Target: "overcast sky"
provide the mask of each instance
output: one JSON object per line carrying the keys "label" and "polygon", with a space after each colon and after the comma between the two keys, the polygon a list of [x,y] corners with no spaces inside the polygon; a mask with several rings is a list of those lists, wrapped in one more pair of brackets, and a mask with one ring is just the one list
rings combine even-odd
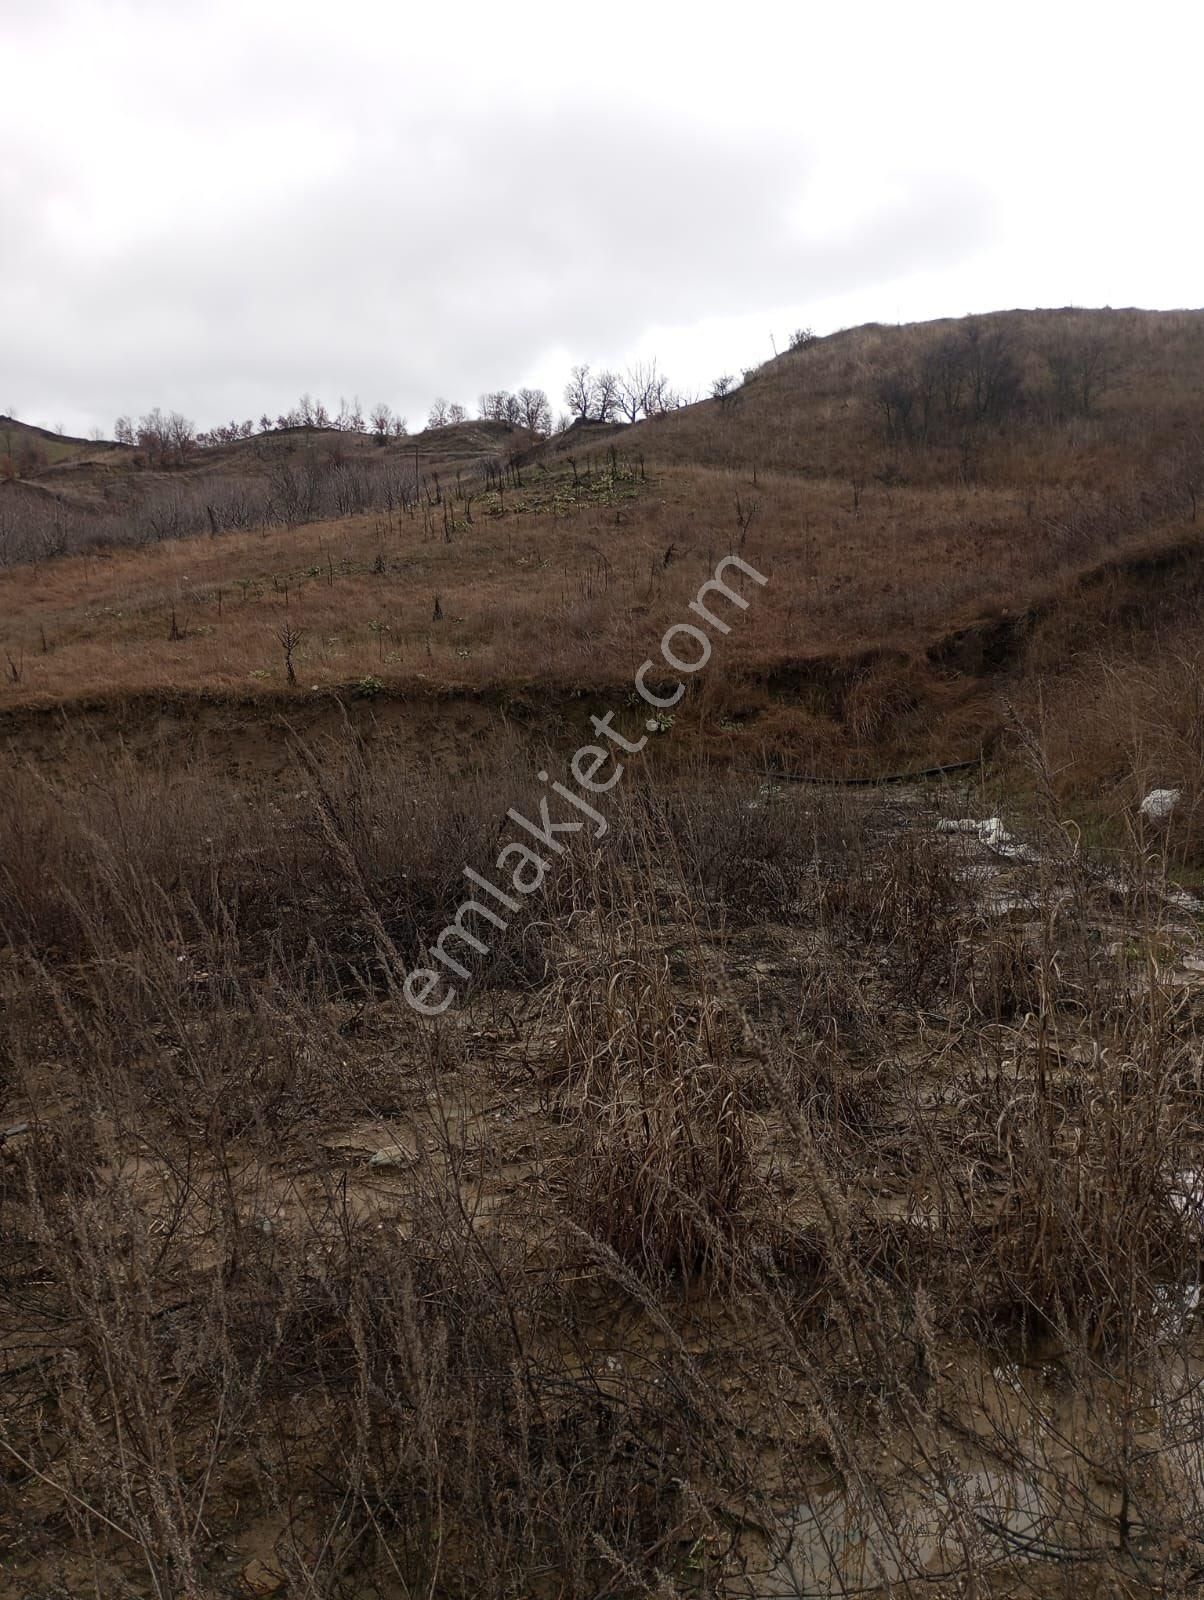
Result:
{"label": "overcast sky", "polygon": [[78,433],[160,404],[205,424],[285,409],[301,394],[389,401],[418,425],[436,393],[472,406],[481,390],[539,383],[558,401],[571,362],[617,365],[651,353],[684,389],[763,360],[800,323],[825,331],[869,320],[894,322],[1017,305],[1199,305],[1204,299],[1199,83],[1204,7],[1181,4],[914,4],[605,3],[592,6],[381,0],[0,0],[0,409]]}

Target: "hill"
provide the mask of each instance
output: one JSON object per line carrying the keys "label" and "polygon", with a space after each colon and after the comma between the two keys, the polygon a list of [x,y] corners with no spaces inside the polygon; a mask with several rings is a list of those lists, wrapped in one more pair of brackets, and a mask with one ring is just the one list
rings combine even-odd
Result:
{"label": "hill", "polygon": [[1068,310],[1006,312],[906,326],[867,325],[805,342],[746,374],[723,401],[710,401],[639,424],[637,431],[663,461],[790,470],[815,478],[862,479],[900,478],[910,483],[1068,484],[1105,492],[1184,450],[1199,450],[1204,372],[1204,311]]}
{"label": "hill", "polygon": [[0,565],[38,561],[96,547],[139,546],[169,539],[316,520],[334,513],[396,503],[399,496],[412,492],[416,472],[433,481],[475,470],[501,452],[514,451],[529,442],[529,436],[500,424],[483,421],[436,429],[400,439],[314,426],[285,427],[224,443],[200,445],[190,435],[179,445],[163,440],[144,445],[70,443],[52,458],[18,448],[18,470],[0,479]]}
{"label": "hill", "polygon": [[85,459],[99,459],[119,448],[115,443],[102,440],[85,440],[23,422],[13,417],[0,414],[0,482],[10,481],[15,477],[36,478],[51,468]]}
{"label": "hill", "polygon": [[[493,422],[466,424],[392,442],[306,429],[255,437],[156,468],[119,450],[66,462],[0,490],[9,528],[44,524],[84,550],[0,571],[5,724],[18,736],[37,709],[92,706],[94,716],[167,698],[188,722],[190,705],[254,707],[309,725],[328,719],[333,694],[380,722],[415,701],[482,695],[559,717],[565,696],[631,694],[631,677],[727,551],[737,551],[771,580],[680,714],[701,718],[706,741],[811,770],[869,772],[979,757],[994,748],[1010,713],[1040,703],[1047,718],[1065,696],[1089,704],[1100,650],[1143,658],[1146,673],[1194,648],[1200,555],[1196,511],[1204,455],[1204,313],[1021,312],[902,328],[864,327],[805,343],[750,373],[732,393],[624,427],[583,427],[542,442]],[[1097,717],[1094,746],[1068,764],[1114,783],[1126,764]],[[1161,703],[1158,735],[1179,778],[1186,760],[1175,703]],[[279,634],[294,633],[290,684]],[[31,515],[18,497],[41,497]]]}

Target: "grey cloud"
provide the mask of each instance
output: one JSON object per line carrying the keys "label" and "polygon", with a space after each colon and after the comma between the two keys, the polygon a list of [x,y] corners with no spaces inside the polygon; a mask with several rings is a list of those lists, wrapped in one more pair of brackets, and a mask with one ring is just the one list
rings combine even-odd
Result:
{"label": "grey cloud", "polygon": [[0,205],[20,226],[0,246],[0,293],[24,312],[7,331],[0,387],[29,414],[88,416],[107,426],[117,411],[163,403],[204,421],[286,406],[299,392],[389,399],[416,418],[437,391],[471,401],[481,389],[519,382],[545,351],[561,346],[583,359],[608,359],[632,347],[646,328],[803,303],[956,259],[980,247],[989,225],[984,196],[963,184],[931,179],[844,235],[797,237],[788,224],[825,152],[750,132],[679,126],[648,116],[611,121],[601,101],[567,124],[557,113],[487,109],[475,120],[461,110],[452,124],[427,108],[370,118],[345,139],[333,172],[323,152],[300,147],[247,146],[251,171],[225,201],[220,184],[202,183],[188,204],[191,155],[157,225],[152,195],[139,219],[140,240],[92,250],[71,245],[56,226],[53,198],[77,194],[79,177],[33,149],[30,161],[0,169]]}

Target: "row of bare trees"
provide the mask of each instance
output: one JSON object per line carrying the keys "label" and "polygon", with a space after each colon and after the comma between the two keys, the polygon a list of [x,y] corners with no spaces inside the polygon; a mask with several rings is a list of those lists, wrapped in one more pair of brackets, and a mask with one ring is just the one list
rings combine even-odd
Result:
{"label": "row of bare trees", "polygon": [[[545,436],[563,430],[574,423],[626,421],[630,423],[675,409],[684,402],[654,359],[633,364],[622,374],[606,368],[596,372],[587,364],[574,365],[562,396],[567,410],[554,420],[548,396],[543,389],[524,387],[515,392],[500,390],[483,393],[478,400],[478,417]],[[427,421],[428,428],[439,428],[468,421],[466,408],[439,397],[431,407]]]}
{"label": "row of bare trees", "polygon": [[277,416],[274,421],[265,413],[259,420],[259,430],[263,432],[302,428],[362,433],[370,431],[379,439],[405,436],[408,431],[406,417],[394,412],[388,402],[377,402],[366,415],[357,395],[349,402],[341,396],[337,411],[331,412],[323,402],[304,393],[295,407]]}
{"label": "row of bare trees", "polygon": [[610,422],[622,419],[632,424],[642,417],[652,417],[676,408],[683,402],[653,359],[632,365],[621,375],[607,368],[595,373],[587,363],[573,366],[563,397],[571,419],[576,422]]}
{"label": "row of bare trees", "polygon": [[[257,419],[235,419],[198,432],[192,422],[177,411],[165,412],[157,407],[136,420],[125,414],[117,419],[114,436],[118,443],[139,448],[152,466],[184,463],[195,450],[239,442],[263,433],[307,429],[370,433],[380,442],[407,436],[407,420],[382,401],[365,414],[357,396],[351,402],[341,399],[337,411],[332,411],[320,400],[305,392],[296,405],[274,417],[265,412]],[[654,360],[632,364],[622,375],[607,368],[595,373],[588,365],[575,365],[563,394],[568,411],[555,420],[547,393],[542,388],[524,387],[515,392],[500,390],[483,393],[478,402],[478,417],[546,436],[577,421],[611,422],[657,416],[684,403]],[[466,406],[437,396],[426,418],[426,429],[456,426],[470,420]]]}
{"label": "row of bare trees", "polygon": [[[574,365],[562,396],[567,410],[554,420],[548,396],[543,389],[525,387],[515,392],[504,390],[484,392],[478,399],[478,417],[546,436],[579,422],[632,422],[672,410],[684,403],[654,360],[634,364],[621,374],[607,368],[596,372],[587,364]],[[466,407],[439,397],[430,408],[426,426],[431,429],[461,424],[469,420]]]}
{"label": "row of bare trees", "polygon": [[[544,435],[560,431],[577,422],[632,422],[672,410],[683,403],[683,397],[676,392],[654,359],[634,364],[621,373],[607,368],[595,372],[587,363],[574,366],[562,395],[567,410],[555,419],[545,390],[525,387],[515,392],[500,390],[483,393],[478,400],[478,417]],[[440,428],[468,421],[466,408],[439,397],[431,407],[427,421],[428,428]]]}
{"label": "row of bare trees", "polygon": [[157,407],[136,420],[124,415],[117,419],[113,433],[117,443],[141,449],[150,465],[169,465],[182,463],[196,450],[248,440],[259,433],[307,428],[362,433],[370,430],[379,441],[407,435],[406,417],[394,413],[390,405],[381,401],[365,416],[357,396],[351,403],[341,398],[337,412],[329,410],[322,401],[304,393],[297,405],[273,417],[265,412],[257,419],[234,419],[200,432],[181,412],[164,412]]}
{"label": "row of bare trees", "polygon": [[118,417],[115,427],[115,437],[118,443],[136,446],[144,452],[151,465],[179,464],[186,460],[198,446],[199,440],[193,422],[177,411],[163,412],[158,406],[134,422],[127,416]]}
{"label": "row of bare trees", "polygon": [[515,394],[502,390],[481,394],[479,401],[479,414],[481,418],[505,423],[512,427],[520,427],[545,436],[553,431],[553,418],[547,394],[543,389],[524,387]]}

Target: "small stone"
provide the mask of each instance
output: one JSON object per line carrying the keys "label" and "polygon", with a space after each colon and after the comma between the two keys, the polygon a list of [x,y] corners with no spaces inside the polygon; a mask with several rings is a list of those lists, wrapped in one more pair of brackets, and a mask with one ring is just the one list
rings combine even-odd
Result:
{"label": "small stone", "polygon": [[269,1567],[256,1556],[241,1571],[240,1582],[244,1592],[247,1596],[265,1597],[279,1593],[283,1589],[285,1581],[284,1575]]}
{"label": "small stone", "polygon": [[370,1157],[369,1165],[374,1168],[389,1167],[403,1167],[412,1165],[416,1158],[413,1152],[401,1145],[394,1145],[380,1148]]}

